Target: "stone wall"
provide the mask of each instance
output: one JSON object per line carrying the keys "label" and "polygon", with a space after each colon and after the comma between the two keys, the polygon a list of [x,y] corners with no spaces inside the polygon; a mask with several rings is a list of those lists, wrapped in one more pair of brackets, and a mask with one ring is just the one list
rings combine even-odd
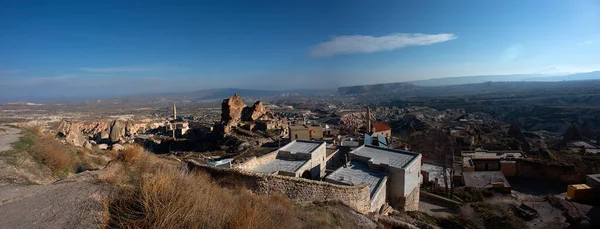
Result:
{"label": "stone wall", "polygon": [[419,209],[420,193],[420,185],[415,188],[405,197],[398,197],[392,198],[391,197],[390,202],[395,208],[406,211],[416,211]]}
{"label": "stone wall", "polygon": [[337,185],[325,182],[285,176],[255,173],[253,172],[234,169],[227,169],[215,168],[202,165],[189,161],[187,166],[191,170],[202,171],[208,174],[219,183],[226,185],[238,186],[240,185],[247,188],[257,194],[266,195],[280,194],[299,202],[328,201],[340,201],[357,211],[363,213],[368,213],[370,209],[370,195],[368,185],[364,184],[356,186],[351,186]]}
{"label": "stone wall", "polygon": [[373,195],[370,202],[371,206],[371,212],[376,212],[380,210],[383,205],[387,202],[387,176],[380,181],[381,182],[377,189]]}
{"label": "stone wall", "polygon": [[585,183],[585,178],[586,174],[578,172],[575,166],[569,165],[553,165],[545,164],[533,161],[525,160],[518,160],[517,163],[517,176],[521,178],[537,179],[542,180],[548,180],[568,184],[581,183]]}
{"label": "stone wall", "polygon": [[240,169],[250,171],[257,167],[275,159],[276,158],[278,154],[278,149],[274,151],[269,153],[261,156],[259,157],[253,157],[245,162],[234,165],[234,167]]}

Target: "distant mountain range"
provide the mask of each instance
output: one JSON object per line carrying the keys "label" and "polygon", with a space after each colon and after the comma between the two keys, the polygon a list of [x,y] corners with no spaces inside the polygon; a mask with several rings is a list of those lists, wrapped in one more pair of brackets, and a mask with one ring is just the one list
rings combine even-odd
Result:
{"label": "distant mountain range", "polygon": [[452,96],[459,96],[485,94],[499,94],[529,92],[544,91],[544,92],[555,91],[558,93],[600,93],[600,80],[572,80],[570,81],[538,82],[530,81],[494,82],[475,83],[454,85],[436,86],[419,86],[409,83],[396,83],[356,86],[338,88],[337,94],[341,96],[348,95],[375,96],[386,97],[429,97]]}
{"label": "distant mountain range", "polygon": [[[297,90],[262,90],[233,88],[211,89],[186,92],[160,93],[150,93],[138,95],[122,96],[113,99],[128,99],[141,100],[166,98],[176,100],[194,101],[223,99],[238,93],[245,98],[259,99],[263,97],[305,95],[325,95],[336,94],[340,95],[361,94],[394,94],[402,96],[414,96],[457,95],[479,93],[490,93],[506,91],[520,91],[538,89],[543,89],[549,87],[561,87],[561,81],[576,82],[568,85],[587,86],[577,81],[600,79],[600,71],[595,72],[581,73],[557,76],[552,76],[536,74],[476,76],[455,77],[381,84],[344,87],[328,90],[315,90],[311,89]],[[44,98],[33,95],[25,97],[8,97],[11,88],[0,86],[0,103],[19,102],[80,101],[102,99],[112,99],[108,97],[94,97]]]}
{"label": "distant mountain range", "polygon": [[594,71],[596,72],[579,73],[555,76],[551,76],[542,74],[526,74],[504,75],[495,75],[473,76],[451,77],[423,80],[410,81],[404,82],[419,86],[445,86],[452,85],[469,84],[489,82],[508,82],[519,81],[542,82],[567,81],[572,80],[585,80],[600,79],[600,71]]}

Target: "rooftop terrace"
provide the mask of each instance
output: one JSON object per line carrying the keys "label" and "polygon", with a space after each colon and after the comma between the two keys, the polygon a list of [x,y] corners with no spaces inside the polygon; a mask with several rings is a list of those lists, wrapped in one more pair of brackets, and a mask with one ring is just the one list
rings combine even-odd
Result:
{"label": "rooftop terrace", "polygon": [[311,153],[321,145],[326,143],[322,142],[316,141],[314,141],[294,140],[296,141],[293,141],[278,150],[285,151],[286,151],[294,153]]}
{"label": "rooftop terrace", "polygon": [[[368,145],[364,145],[350,152],[350,154],[365,158],[371,159],[373,164],[386,164],[392,167],[400,168],[404,168],[410,164],[414,160],[420,155],[420,154],[411,152],[393,149],[384,148]],[[358,158],[354,157],[353,156],[353,160]]]}
{"label": "rooftop terrace", "polygon": [[383,179],[388,173],[382,172],[375,172],[370,169],[367,164],[359,161],[351,161],[348,167],[341,167],[326,177],[325,180],[331,182],[340,184],[353,185],[357,185],[365,183],[369,185],[371,197],[377,189]]}
{"label": "rooftop terrace", "polygon": [[255,172],[271,174],[275,174],[279,171],[291,172],[295,172],[303,165],[308,161],[306,160],[289,160],[277,158],[273,160],[261,165],[254,168],[253,171]]}

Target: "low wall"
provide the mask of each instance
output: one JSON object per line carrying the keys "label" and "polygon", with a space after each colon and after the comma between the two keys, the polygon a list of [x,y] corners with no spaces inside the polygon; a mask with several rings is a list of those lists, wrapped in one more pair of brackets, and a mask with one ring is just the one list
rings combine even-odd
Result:
{"label": "low wall", "polygon": [[235,169],[236,168],[249,171],[257,167],[275,159],[276,158],[278,154],[278,149],[274,151],[269,153],[261,156],[259,157],[253,157],[250,159],[242,163],[233,165]]}
{"label": "low wall", "polygon": [[525,178],[543,180],[549,180],[562,183],[568,184],[581,183],[585,183],[585,178],[586,174],[581,173],[577,172],[575,166],[567,165],[553,165],[545,164],[533,161],[523,160],[519,160],[517,163],[517,176],[521,178]]}
{"label": "low wall", "polygon": [[368,185],[364,184],[356,186],[351,186],[337,185],[320,181],[316,181],[300,178],[282,176],[278,175],[264,174],[234,169],[226,169],[210,167],[198,164],[194,162],[188,161],[188,168],[192,171],[202,171],[210,175],[214,179],[219,182],[232,183],[232,185],[242,185],[257,194],[266,195],[281,194],[293,200],[300,202],[329,201],[340,201],[360,213],[368,213],[370,209],[370,195]]}

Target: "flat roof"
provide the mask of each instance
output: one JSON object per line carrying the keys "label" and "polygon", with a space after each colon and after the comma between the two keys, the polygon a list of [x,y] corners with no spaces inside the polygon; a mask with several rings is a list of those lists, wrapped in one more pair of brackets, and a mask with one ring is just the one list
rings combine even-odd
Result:
{"label": "flat roof", "polygon": [[474,159],[518,159],[523,158],[525,157],[522,151],[516,150],[507,150],[503,151],[464,151],[460,153],[464,157],[470,157]]}
{"label": "flat roof", "polygon": [[589,174],[586,176],[599,182],[600,182],[600,174]]}
{"label": "flat roof", "polygon": [[501,171],[478,171],[474,172],[463,172],[463,178],[466,186],[480,188],[492,188],[492,183],[501,182],[503,183],[504,187],[510,187],[510,185]]}
{"label": "flat roof", "polygon": [[364,145],[352,151],[349,153],[363,157],[370,158],[374,164],[387,164],[390,166],[400,168],[404,168],[421,154],[401,150],[384,148],[375,146],[368,145]]}
{"label": "flat roof", "polygon": [[254,172],[257,172],[271,174],[277,173],[279,171],[295,172],[303,165],[308,161],[306,160],[288,160],[277,158],[258,166],[253,169]]}
{"label": "flat roof", "polygon": [[359,185],[365,183],[369,185],[370,193],[371,198],[377,189],[380,185],[384,177],[388,174],[384,172],[375,172],[370,169],[366,163],[358,161],[351,161],[347,167],[341,167],[325,177],[325,181],[341,184],[352,185]]}
{"label": "flat roof", "polygon": [[311,153],[321,145],[326,144],[325,142],[315,141],[295,140],[280,148],[279,150],[286,151],[294,153]]}

